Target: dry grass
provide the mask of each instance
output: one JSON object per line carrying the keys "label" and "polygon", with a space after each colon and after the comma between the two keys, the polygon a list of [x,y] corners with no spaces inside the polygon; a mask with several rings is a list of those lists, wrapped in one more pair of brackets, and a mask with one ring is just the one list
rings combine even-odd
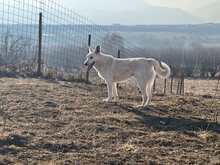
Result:
{"label": "dry grass", "polygon": [[[133,108],[141,102],[141,98],[136,88],[128,88],[124,85],[120,85],[120,92],[121,98],[120,103],[104,103],[101,101],[106,95],[106,90],[104,86],[100,85],[88,85],[81,83],[53,82],[44,80],[30,79],[16,79],[2,78],[0,81],[0,89],[1,95],[7,96],[7,101],[8,107],[5,111],[11,118],[14,122],[7,122],[4,133],[3,130],[0,135],[0,164],[91,164],[218,164],[220,152],[220,125],[213,120],[213,115],[220,111],[220,103],[218,99],[199,96],[188,96],[184,97],[178,96],[154,96],[152,104],[148,108],[142,109]],[[0,127],[4,127],[1,123]]]}

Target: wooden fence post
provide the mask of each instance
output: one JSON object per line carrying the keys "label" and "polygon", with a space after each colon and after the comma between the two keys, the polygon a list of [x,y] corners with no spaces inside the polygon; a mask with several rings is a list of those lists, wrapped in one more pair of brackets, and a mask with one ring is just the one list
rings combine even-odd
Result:
{"label": "wooden fence post", "polygon": [[166,93],[167,83],[167,79],[165,79],[164,82],[164,96]]}
{"label": "wooden fence post", "polygon": [[156,92],[156,79],[158,78],[155,78],[153,86],[153,92]]}
{"label": "wooden fence post", "polygon": [[173,92],[173,82],[174,78],[172,74],[171,78],[170,91],[171,95]]}
{"label": "wooden fence post", "polygon": [[[86,83],[89,83],[89,74],[90,70],[91,69],[87,68],[86,75]],[[90,33],[88,36],[88,48],[90,48],[91,44],[91,38],[92,40],[91,36],[92,37]]]}
{"label": "wooden fence post", "polygon": [[40,11],[39,16],[39,27],[38,42],[38,62],[37,60],[38,64],[37,71],[37,76],[41,76],[42,75],[42,71],[41,68],[42,70],[41,66],[42,62],[41,58],[42,54],[42,14]]}
{"label": "wooden fence post", "polygon": [[182,72],[181,78],[180,82],[181,81],[180,85],[181,83],[180,88],[180,95],[184,95],[184,91],[185,93],[184,88],[185,88],[184,85],[185,87],[184,82],[185,77],[184,76],[184,72]]}
{"label": "wooden fence post", "polygon": [[180,95],[180,90],[181,86],[180,88],[181,84],[181,79],[178,78],[177,93],[176,91],[177,96],[178,95]]}
{"label": "wooden fence post", "polygon": [[184,70],[180,70],[179,72],[178,81],[177,91],[176,94],[179,95],[184,95],[184,91],[185,93],[184,88],[185,88],[184,85],[184,78],[185,80],[184,74]]}

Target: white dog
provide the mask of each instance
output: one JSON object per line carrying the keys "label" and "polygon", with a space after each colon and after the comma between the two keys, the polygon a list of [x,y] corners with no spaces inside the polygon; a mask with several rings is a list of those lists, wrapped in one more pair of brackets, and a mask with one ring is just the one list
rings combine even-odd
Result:
{"label": "white dog", "polygon": [[90,68],[94,67],[100,77],[105,80],[108,90],[108,98],[103,100],[108,102],[112,101],[112,98],[117,99],[118,97],[117,87],[117,83],[127,80],[129,78],[133,77],[136,79],[142,94],[142,102],[141,106],[146,106],[150,103],[152,96],[152,88],[157,74],[161,78],[169,78],[171,70],[169,66],[161,61],[161,63],[156,60],[152,58],[126,58],[122,59],[116,58],[111,55],[105,54],[101,52],[101,47],[97,46],[95,50],[90,49],[85,61],[84,64]]}

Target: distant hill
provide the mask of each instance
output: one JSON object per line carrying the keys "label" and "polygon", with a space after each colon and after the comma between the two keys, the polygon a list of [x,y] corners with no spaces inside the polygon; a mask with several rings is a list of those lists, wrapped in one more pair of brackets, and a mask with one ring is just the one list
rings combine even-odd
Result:
{"label": "distant hill", "polygon": [[196,35],[200,36],[203,35],[210,36],[215,35],[219,36],[220,34],[220,24],[211,23],[208,23],[204,24],[198,24],[194,25],[190,24],[180,25],[133,25],[133,26],[114,24],[116,25],[102,26],[103,29],[112,31],[113,32],[134,32],[159,33],[163,32],[168,33],[184,33],[188,35]]}
{"label": "distant hill", "polygon": [[[135,25],[131,26],[125,25],[111,25],[101,26],[102,31],[100,31],[100,25],[94,26],[96,25],[44,25],[43,35],[46,39],[50,46],[59,45],[62,41],[66,43],[66,45],[72,45],[72,40],[69,40],[68,44],[66,38],[62,33],[63,31],[72,32],[71,36],[75,36],[75,40],[79,39],[87,42],[87,36],[81,29],[94,29],[92,33],[93,38],[93,42],[96,43],[96,38],[98,43],[106,36],[106,32],[116,33],[123,37],[125,41],[129,41],[142,48],[151,47],[161,48],[164,47],[182,47],[186,41],[190,44],[193,43],[213,47],[220,47],[220,24],[208,23],[210,24],[201,24],[193,25],[189,24],[185,25]],[[26,36],[26,31],[21,29],[29,29],[29,34],[33,34],[32,38],[36,38],[36,29],[39,28],[35,25],[0,25],[0,36],[4,34],[6,28],[10,29],[10,34],[17,36]],[[77,43],[81,46],[81,42],[76,42],[74,46],[77,46]],[[89,33],[89,31],[86,32]],[[59,38],[59,40],[56,39]]]}
{"label": "distant hill", "polygon": [[[136,6],[132,8],[127,8],[122,11],[118,9],[112,10],[105,9],[101,10],[95,10],[92,12],[85,11],[86,16],[87,15],[93,20],[99,24],[106,24],[117,23],[130,25],[139,24],[143,24],[147,25],[152,24],[194,24],[201,23],[204,21],[200,18],[194,16],[180,9],[163,7],[153,6],[144,4],[143,6],[139,7]],[[141,3],[136,4],[141,6]]]}

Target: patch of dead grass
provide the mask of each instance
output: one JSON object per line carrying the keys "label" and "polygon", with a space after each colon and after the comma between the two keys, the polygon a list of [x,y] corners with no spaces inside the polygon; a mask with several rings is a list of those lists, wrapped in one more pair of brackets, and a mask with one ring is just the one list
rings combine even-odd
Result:
{"label": "patch of dead grass", "polygon": [[205,141],[206,142],[213,142],[220,141],[220,136],[215,133],[208,131],[203,131],[198,133],[198,137],[199,137]]}

